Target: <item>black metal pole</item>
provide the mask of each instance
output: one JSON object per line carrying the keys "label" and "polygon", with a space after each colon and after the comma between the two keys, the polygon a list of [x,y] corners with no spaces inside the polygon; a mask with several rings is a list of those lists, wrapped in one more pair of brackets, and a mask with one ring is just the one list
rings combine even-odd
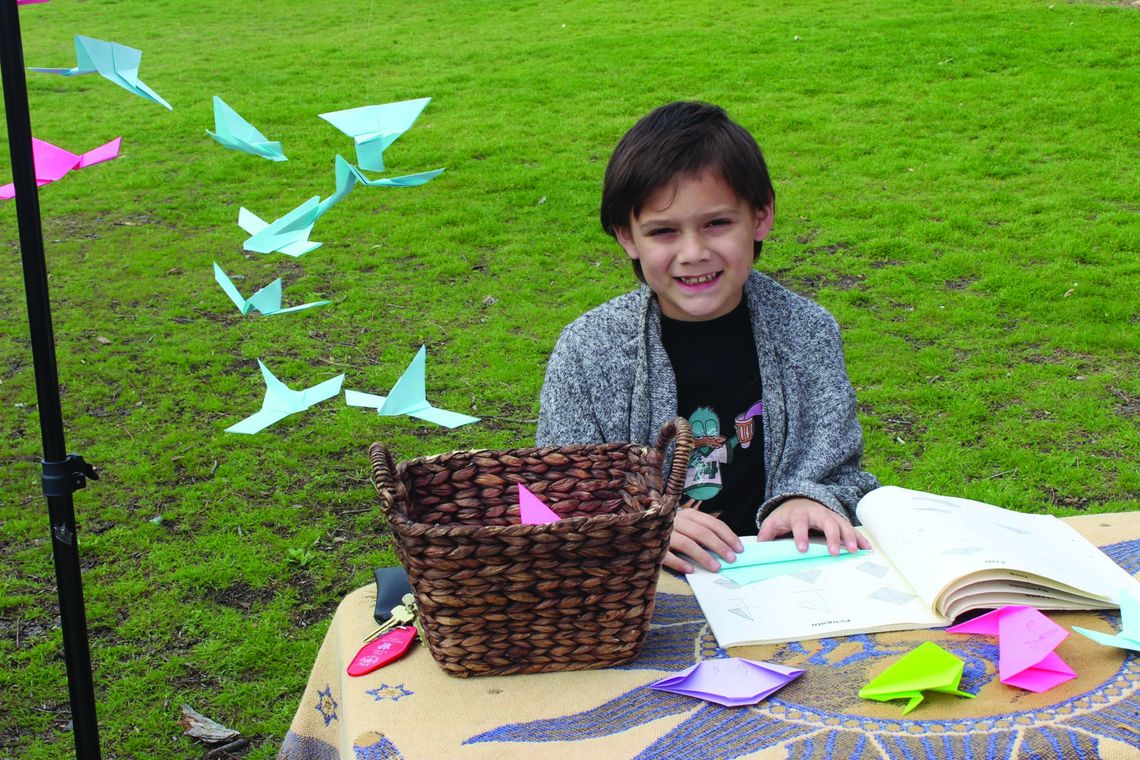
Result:
{"label": "black metal pole", "polygon": [[[32,139],[17,0],[0,0],[0,65],[16,197],[17,212],[44,456],[43,486],[48,506],[72,717],[73,734],[77,759],[100,758],[97,718],[80,569],[72,491],[83,484],[82,458],[67,457],[65,442],[49,298],[47,274],[32,151]],[[74,469],[75,458],[81,469]]]}

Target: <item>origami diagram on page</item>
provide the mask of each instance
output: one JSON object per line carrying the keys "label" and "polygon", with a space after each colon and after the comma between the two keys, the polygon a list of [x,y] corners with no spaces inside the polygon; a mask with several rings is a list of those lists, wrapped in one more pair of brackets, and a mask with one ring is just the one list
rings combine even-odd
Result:
{"label": "origami diagram on page", "polygon": [[425,184],[441,174],[444,169],[396,177],[370,180],[338,154],[334,162],[336,186],[333,193],[323,200],[315,196],[272,223],[267,223],[244,207],[240,209],[238,223],[251,237],[244,242],[243,249],[263,253],[278,252],[293,256],[299,256],[316,249],[321,243],[307,240],[315,222],[344,198],[358,183],[370,186],[411,187]]}
{"label": "origami diagram on page", "polygon": [[213,96],[215,127],[216,132],[206,131],[210,136],[227,148],[255,155],[277,162],[288,160],[282,151],[281,143],[268,141],[264,135],[236,112],[218,96]]}
{"label": "origami diagram on page", "polygon": [[[51,144],[32,137],[33,160],[37,186],[41,186],[57,181],[73,170],[86,168],[95,164],[111,160],[119,156],[122,138],[117,138],[88,152],[77,155]],[[14,182],[0,187],[0,199],[9,199],[15,196]]]}
{"label": "origami diagram on page", "polygon": [[542,501],[523,485],[518,484],[520,524],[547,524],[555,522],[561,519],[559,515],[546,506]]}
{"label": "origami diagram on page", "polygon": [[673,675],[650,684],[651,688],[710,701],[728,707],[751,705],[759,702],[803,674],[803,670],[770,663],[737,658],[727,658],[714,660],[705,660]]}
{"label": "origami diagram on page", "polygon": [[244,316],[252,310],[256,310],[266,316],[294,312],[331,303],[327,300],[322,300],[288,308],[281,309],[282,291],[281,278],[277,279],[258,291],[248,299],[244,298],[228,276],[215,261],[214,266],[215,279]]}
{"label": "origami diagram on page", "polygon": [[1035,692],[1042,692],[1077,676],[1074,672],[1053,650],[1070,634],[1034,608],[1020,605],[1010,605],[947,629],[948,633],[977,634],[997,636],[999,648],[999,678],[1002,683]]}
{"label": "origami diagram on page", "polygon": [[1140,652],[1140,598],[1122,589],[1119,594],[1119,599],[1121,614],[1121,632],[1114,635],[1074,626],[1073,630],[1103,645],[1128,649]]}
{"label": "origami diagram on page", "polygon": [[479,421],[479,418],[434,407],[426,399],[426,381],[425,377],[426,347],[421,346],[415,357],[396,383],[391,392],[387,397],[346,390],[346,403],[350,406],[376,408],[380,415],[387,416],[408,415],[450,428]]}
{"label": "origami diagram on page", "polygon": [[253,434],[290,415],[305,410],[318,403],[339,394],[344,378],[343,374],[302,391],[295,391],[290,389],[273,375],[260,359],[257,359],[266,385],[266,392],[261,410],[228,428],[226,432]]}
{"label": "origami diagram on page", "polygon": [[926,641],[891,665],[858,692],[861,698],[882,701],[897,699],[909,699],[903,711],[904,716],[924,700],[923,691],[933,691],[971,698],[975,696],[957,689],[965,666],[963,661],[932,642]]}
{"label": "origami diagram on page", "polygon": [[70,76],[96,73],[130,92],[158,103],[171,110],[172,106],[138,78],[138,70],[141,59],[141,51],[118,43],[104,41],[76,34],[75,41],[77,65],[69,69],[29,67],[32,71]]}
{"label": "origami diagram on page", "polygon": [[353,138],[356,146],[358,164],[362,169],[379,172],[384,170],[382,152],[410,128],[431,99],[422,98],[380,105],[373,105],[320,114],[319,117],[329,122],[345,134]]}
{"label": "origami diagram on page", "polygon": [[809,543],[806,552],[799,552],[793,539],[781,539],[772,541],[744,541],[744,551],[738,553],[735,562],[722,564],[719,574],[741,586],[842,561],[867,554],[864,549],[851,554],[842,548],[838,556],[832,556],[823,544]]}

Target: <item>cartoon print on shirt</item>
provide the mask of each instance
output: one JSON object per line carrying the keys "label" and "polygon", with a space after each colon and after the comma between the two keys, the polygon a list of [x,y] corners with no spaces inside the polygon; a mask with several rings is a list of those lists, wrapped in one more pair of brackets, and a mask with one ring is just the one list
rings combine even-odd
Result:
{"label": "cartoon print on shirt", "polygon": [[695,501],[707,501],[715,497],[723,488],[721,466],[731,464],[735,447],[749,448],[754,435],[754,425],[753,418],[762,412],[762,403],[758,401],[745,412],[735,417],[736,434],[729,440],[721,433],[719,417],[713,408],[705,406],[696,408],[689,419],[694,441],[683,491],[687,496]]}

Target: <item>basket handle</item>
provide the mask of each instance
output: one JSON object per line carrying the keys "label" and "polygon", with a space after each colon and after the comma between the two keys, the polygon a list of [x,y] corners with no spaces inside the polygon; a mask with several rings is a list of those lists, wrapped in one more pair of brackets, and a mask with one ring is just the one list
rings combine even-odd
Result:
{"label": "basket handle", "polygon": [[394,495],[396,482],[395,477],[396,463],[388,447],[384,443],[376,442],[369,447],[369,455],[372,467],[373,483],[375,488],[380,496],[387,501],[390,497]]}
{"label": "basket handle", "polygon": [[693,443],[692,431],[689,422],[683,417],[678,416],[664,425],[660,432],[657,445],[658,450],[664,453],[670,443],[675,441],[675,445],[668,479],[665,488],[665,496],[680,497],[685,480]]}

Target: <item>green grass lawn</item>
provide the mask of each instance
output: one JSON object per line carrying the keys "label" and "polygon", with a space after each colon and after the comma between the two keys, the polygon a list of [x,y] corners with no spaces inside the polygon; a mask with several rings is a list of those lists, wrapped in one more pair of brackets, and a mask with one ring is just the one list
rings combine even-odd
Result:
{"label": "green grass lawn", "polygon": [[[757,268],[830,308],[844,329],[849,373],[859,395],[868,467],[887,482],[1059,515],[1136,509],[1140,503],[1140,175],[1139,171],[1140,11],[1126,3],[1041,1],[716,3],[485,2],[60,0],[20,8],[27,64],[73,66],[75,33],[142,48],[141,78],[175,106],[171,113],[96,76],[65,78],[28,73],[34,135],[77,153],[123,135],[122,157],[72,174],[40,191],[68,447],[102,468],[103,479],[75,496],[104,755],[115,758],[198,757],[204,752],[175,725],[182,702],[252,738],[251,758],[270,758],[287,729],[336,601],[396,559],[368,479],[367,444],[382,439],[401,459],[472,447],[505,448],[531,442],[545,360],[560,329],[580,312],[634,286],[627,258],[596,222],[602,170],[616,140],[643,112],[672,99],[704,99],[724,105],[762,144],[778,191],[777,224]],[[0,755],[44,759],[72,751],[46,508],[39,489],[40,436],[12,201],[0,204],[0,429],[0,717]],[[359,188],[317,224],[312,237],[325,245],[302,258],[243,253],[238,208],[272,219],[332,187],[334,154],[356,161],[351,140],[315,115],[331,110],[429,96],[434,98],[415,126],[384,154],[389,176],[447,166],[447,173],[420,189]],[[384,418],[333,399],[251,437],[223,432],[262,404],[258,357],[295,389],[346,373],[345,388],[385,394],[422,343],[428,345],[428,399],[484,421],[452,431],[408,418]],[[225,150],[208,138],[216,94],[285,148],[286,164]],[[246,293],[282,276],[286,306],[327,297],[332,305],[278,317],[240,316],[212,278],[216,260]],[[0,148],[0,183],[11,176],[6,141]]]}

